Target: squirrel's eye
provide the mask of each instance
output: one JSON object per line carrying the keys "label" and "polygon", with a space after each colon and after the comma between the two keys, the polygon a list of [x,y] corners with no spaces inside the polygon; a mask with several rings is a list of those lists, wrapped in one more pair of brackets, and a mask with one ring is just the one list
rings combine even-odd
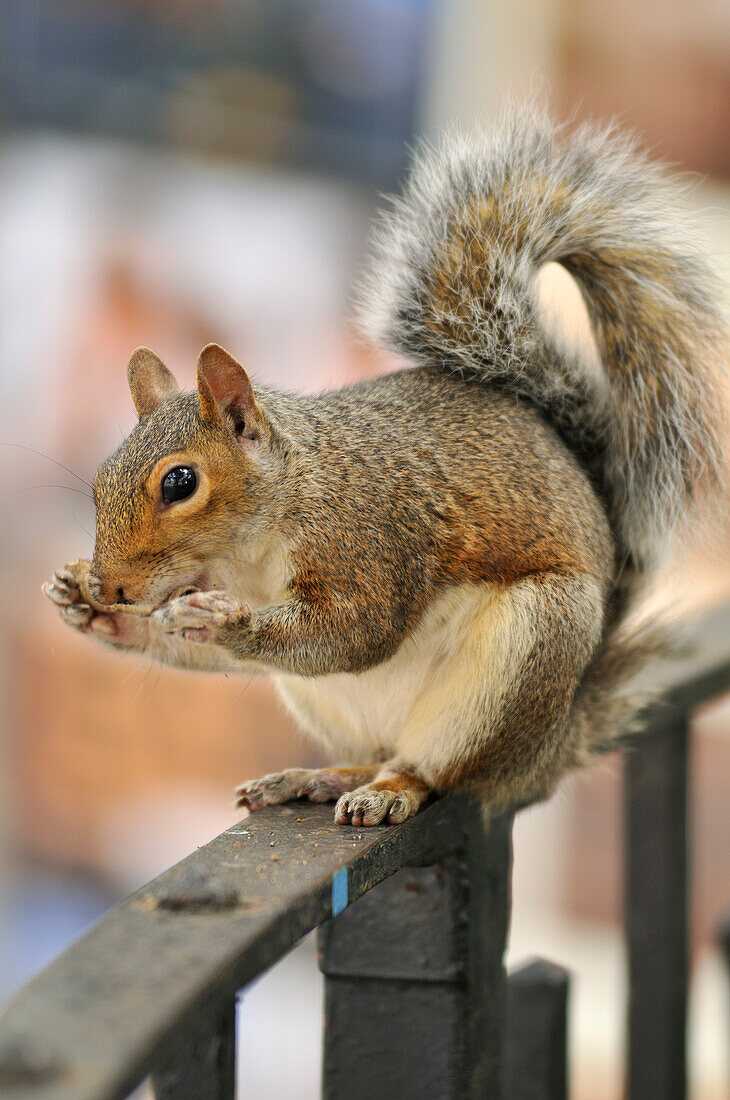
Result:
{"label": "squirrel's eye", "polygon": [[162,496],[165,503],[172,503],[187,498],[195,491],[197,484],[197,478],[195,472],[189,467],[180,466],[172,469],[164,477],[161,484]]}

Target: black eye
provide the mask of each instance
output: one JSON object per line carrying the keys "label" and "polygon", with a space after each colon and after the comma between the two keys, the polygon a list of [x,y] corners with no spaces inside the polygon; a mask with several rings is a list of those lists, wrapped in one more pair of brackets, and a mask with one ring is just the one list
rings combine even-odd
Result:
{"label": "black eye", "polygon": [[169,504],[190,497],[197,487],[197,478],[195,472],[189,467],[180,466],[172,469],[163,477],[161,488],[164,502]]}

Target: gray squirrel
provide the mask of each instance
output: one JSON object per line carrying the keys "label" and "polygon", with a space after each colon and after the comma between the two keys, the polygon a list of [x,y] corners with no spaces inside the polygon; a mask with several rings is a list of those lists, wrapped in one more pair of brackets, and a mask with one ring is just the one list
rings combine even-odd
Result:
{"label": "gray squirrel", "polygon": [[[171,373],[151,351],[139,348],[129,363],[129,381],[140,422],[94,478],[97,527],[93,561],[61,569],[45,589],[67,623],[112,646],[192,669],[269,672],[301,725],[347,768],[292,769],[241,785],[236,798],[249,810],[297,798],[336,802],[335,821],[359,826],[403,822],[432,794],[473,787],[494,805],[546,796],[565,771],[582,763],[632,723],[639,703],[624,684],[655,646],[651,636],[626,630],[626,617],[675,536],[722,482],[720,369],[728,338],[714,279],[695,248],[677,184],[611,128],[583,126],[569,134],[538,111],[509,111],[495,130],[448,137],[417,158],[407,188],[378,227],[372,263],[360,294],[361,327],[374,343],[403,354],[411,368],[318,396],[292,396],[253,386],[242,366],[216,344],[200,352],[197,392],[181,394]],[[548,262],[558,262],[576,279],[587,305],[602,366],[600,379],[554,344],[539,321],[534,290],[537,273]]]}

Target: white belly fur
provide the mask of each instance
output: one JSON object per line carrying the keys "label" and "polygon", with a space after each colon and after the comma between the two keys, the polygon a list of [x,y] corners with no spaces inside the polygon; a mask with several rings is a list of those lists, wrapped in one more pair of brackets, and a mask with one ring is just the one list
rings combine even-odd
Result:
{"label": "white belly fur", "polygon": [[[485,584],[464,586],[447,591],[427,612],[414,633],[389,660],[364,672],[336,674],[313,678],[277,673],[275,681],[281,696],[298,721],[333,757],[355,763],[370,762],[391,756],[412,712],[424,694],[432,694],[437,682],[448,692],[450,665],[476,622],[488,621],[493,607],[496,621],[501,617],[499,589]],[[488,678],[488,669],[484,666],[481,673]]]}

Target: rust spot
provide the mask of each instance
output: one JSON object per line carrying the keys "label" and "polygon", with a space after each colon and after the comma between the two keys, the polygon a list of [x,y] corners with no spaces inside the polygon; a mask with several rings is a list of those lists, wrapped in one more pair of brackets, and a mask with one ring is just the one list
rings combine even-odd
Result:
{"label": "rust spot", "polygon": [[246,908],[246,904],[241,901],[237,893],[232,890],[217,891],[210,889],[202,889],[165,895],[157,899],[157,908],[173,912],[214,912],[239,908]]}
{"label": "rust spot", "polygon": [[44,1085],[68,1073],[66,1067],[54,1054],[44,1049],[35,1039],[19,1039],[0,1050],[0,1086],[21,1086]]}

